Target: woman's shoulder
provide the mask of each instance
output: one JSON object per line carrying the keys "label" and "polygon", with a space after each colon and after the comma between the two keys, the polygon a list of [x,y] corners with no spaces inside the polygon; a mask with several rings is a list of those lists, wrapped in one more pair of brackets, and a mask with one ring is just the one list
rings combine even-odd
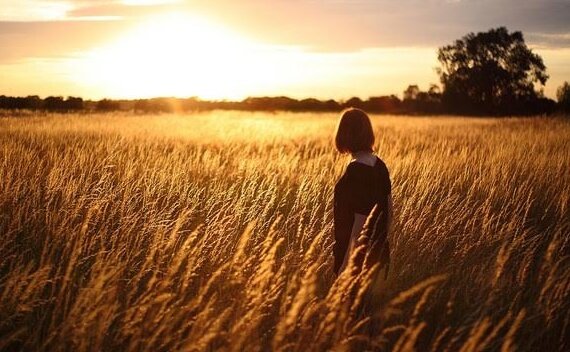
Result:
{"label": "woman's shoulder", "polygon": [[376,166],[384,171],[388,172],[388,168],[384,161],[378,156],[376,156],[377,160],[377,162]]}
{"label": "woman's shoulder", "polygon": [[345,171],[341,177],[338,181],[339,184],[346,183],[356,183],[367,180],[374,176],[379,174],[386,175],[388,174],[388,169],[385,163],[379,156],[375,155],[375,161],[372,165],[355,160],[353,160],[347,164]]}
{"label": "woman's shoulder", "polygon": [[375,155],[375,161],[372,165],[354,160],[350,162],[347,166],[345,173],[363,173],[369,172],[377,168],[382,169],[387,171],[387,167],[384,161],[377,155]]}
{"label": "woman's shoulder", "polygon": [[363,186],[367,184],[373,180],[379,172],[378,168],[379,166],[377,161],[373,166],[356,161],[351,161],[346,167],[345,172],[342,177],[343,181],[356,187]]}

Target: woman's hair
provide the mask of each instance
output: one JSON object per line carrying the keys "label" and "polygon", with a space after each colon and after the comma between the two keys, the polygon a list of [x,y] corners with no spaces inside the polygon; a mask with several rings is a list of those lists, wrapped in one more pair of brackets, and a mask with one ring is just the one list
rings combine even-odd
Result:
{"label": "woman's hair", "polygon": [[375,139],[374,134],[369,116],[363,110],[355,108],[348,108],[343,110],[336,131],[335,143],[337,150],[341,153],[353,153],[363,151],[372,151]]}

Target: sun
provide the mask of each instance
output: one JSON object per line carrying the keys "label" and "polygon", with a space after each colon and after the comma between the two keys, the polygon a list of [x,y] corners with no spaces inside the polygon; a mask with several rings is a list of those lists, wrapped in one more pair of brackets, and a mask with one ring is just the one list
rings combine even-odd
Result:
{"label": "sun", "polygon": [[163,96],[197,96],[208,99],[231,99],[242,98],[252,93],[272,88],[275,83],[286,80],[286,72],[277,68],[274,49],[251,40],[235,31],[202,17],[176,13],[169,13],[148,18],[107,45],[87,52],[79,66],[79,79],[104,95],[128,98]]}

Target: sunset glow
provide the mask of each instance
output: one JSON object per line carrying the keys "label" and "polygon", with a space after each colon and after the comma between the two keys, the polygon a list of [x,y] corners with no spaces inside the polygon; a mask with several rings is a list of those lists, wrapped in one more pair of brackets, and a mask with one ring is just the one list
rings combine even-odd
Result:
{"label": "sunset glow", "polygon": [[[75,95],[89,99],[167,96],[187,97],[196,96],[208,99],[239,99],[251,96],[288,96],[296,98],[344,99],[394,94],[399,95],[410,84],[418,84],[422,90],[440,81],[434,69],[438,66],[436,50],[471,31],[485,30],[500,25],[523,31],[530,46],[544,58],[550,78],[544,90],[547,96],[554,97],[557,87],[570,77],[567,14],[570,8],[551,1],[541,5],[526,0],[517,2],[517,8],[503,4],[439,0],[430,1],[419,9],[413,2],[360,1],[356,3],[333,1],[245,1],[213,0],[207,3],[181,0],[110,0],[106,1],[38,0],[0,0],[0,94],[22,96]],[[491,12],[494,16],[481,16]]]}
{"label": "sunset glow", "polygon": [[184,96],[195,95],[207,98],[231,98],[240,97],[252,89],[269,88],[273,82],[283,82],[286,78],[272,68],[273,64],[269,57],[272,53],[270,49],[253,42],[235,32],[202,18],[178,14],[167,14],[151,18],[123,34],[111,43],[100,48],[93,49],[80,57],[78,67],[80,80],[93,86],[94,90],[104,92],[109,95],[125,97],[172,96]]}
{"label": "sunset glow", "polygon": [[[324,98],[337,95],[342,88],[348,94],[364,93],[371,85],[393,83],[412,72],[417,76],[423,75],[413,69],[410,60],[422,55],[427,56],[425,62],[434,65],[435,55],[418,49],[396,50],[365,50],[355,53],[327,53],[311,52],[301,47],[271,45],[255,41],[236,31],[202,17],[176,13],[169,13],[151,17],[104,46],[80,54],[68,63],[70,69],[85,88],[97,95],[127,98],[162,96],[196,96],[206,99],[242,99],[248,96],[267,94],[271,95],[314,96]],[[352,92],[346,87],[357,79],[361,86],[352,88]],[[411,65],[403,72],[398,63]],[[315,90],[318,85],[324,86],[321,91]],[[293,91],[296,86],[298,92],[286,93]],[[384,76],[378,78],[378,71]],[[426,72],[431,72],[429,65]]]}

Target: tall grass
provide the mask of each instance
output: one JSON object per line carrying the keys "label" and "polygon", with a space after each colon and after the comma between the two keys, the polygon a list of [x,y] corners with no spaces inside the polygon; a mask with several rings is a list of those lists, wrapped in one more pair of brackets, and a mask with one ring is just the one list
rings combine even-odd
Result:
{"label": "tall grass", "polygon": [[339,350],[452,351],[569,350],[570,327],[570,123],[559,120],[373,117],[379,153],[391,171],[396,218],[390,237],[392,262],[388,279],[379,285],[372,278],[373,272],[361,272],[354,267],[335,281],[332,272],[332,187],[349,160],[333,151],[332,136],[337,116],[328,114],[252,114],[229,112],[215,112],[191,115],[135,116],[124,115],[0,117],[0,350],[45,351],[170,351],[182,350],[281,351]]}

